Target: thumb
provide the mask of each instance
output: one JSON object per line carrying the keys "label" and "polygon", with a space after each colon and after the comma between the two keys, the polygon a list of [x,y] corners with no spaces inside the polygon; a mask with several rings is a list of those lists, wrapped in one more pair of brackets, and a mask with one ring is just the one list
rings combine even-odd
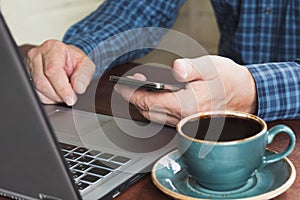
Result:
{"label": "thumb", "polygon": [[178,81],[182,82],[186,81],[187,82],[198,80],[210,80],[216,77],[218,74],[215,63],[213,61],[213,56],[204,56],[199,58],[189,59],[186,58],[182,59],[177,59],[174,61],[173,68],[174,76]]}

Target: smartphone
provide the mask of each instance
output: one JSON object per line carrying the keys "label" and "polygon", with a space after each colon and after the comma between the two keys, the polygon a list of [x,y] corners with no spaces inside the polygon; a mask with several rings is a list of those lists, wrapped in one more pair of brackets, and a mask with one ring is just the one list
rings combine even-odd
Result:
{"label": "smartphone", "polygon": [[138,80],[126,77],[122,77],[111,75],[109,78],[109,80],[118,84],[122,84],[124,85],[131,86],[135,87],[152,91],[173,91],[171,92],[177,91],[184,88],[182,84],[177,84],[179,85],[173,84],[169,84],[158,82],[146,81]]}

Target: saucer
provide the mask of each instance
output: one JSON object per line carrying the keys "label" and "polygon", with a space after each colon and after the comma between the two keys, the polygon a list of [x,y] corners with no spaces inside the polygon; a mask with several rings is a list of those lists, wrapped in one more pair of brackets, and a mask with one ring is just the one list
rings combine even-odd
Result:
{"label": "saucer", "polygon": [[[294,166],[290,160],[286,158],[274,163],[268,165],[257,172],[249,179],[246,185],[238,189],[229,191],[215,191],[207,189],[196,183],[188,174],[177,149],[176,150],[166,155],[157,161],[152,170],[152,181],[161,191],[176,199],[194,200],[209,199],[239,199],[252,200],[271,199],[285,192],[293,183],[296,177],[296,171]],[[272,151],[267,150],[267,154]]]}

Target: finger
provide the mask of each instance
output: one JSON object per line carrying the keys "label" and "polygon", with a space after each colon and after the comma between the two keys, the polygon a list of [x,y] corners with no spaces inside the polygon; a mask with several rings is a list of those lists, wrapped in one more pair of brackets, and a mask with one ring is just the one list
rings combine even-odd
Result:
{"label": "finger", "polygon": [[139,108],[139,112],[147,119],[151,121],[166,125],[172,126],[175,127],[180,120],[180,118],[170,115],[167,114],[163,112],[152,111],[154,110],[149,111],[141,110]]}
{"label": "finger", "polygon": [[54,100],[50,99],[44,95],[44,94],[37,90],[36,91],[37,93],[41,102],[45,104],[55,104],[59,102],[56,101],[52,101]]}
{"label": "finger", "polygon": [[177,59],[174,61],[173,68],[173,74],[176,79],[181,82],[185,81],[187,82],[199,80],[210,80],[218,76],[218,72],[216,68],[216,63],[212,61],[211,57],[213,57],[214,56],[204,56],[199,58],[191,59]]}
{"label": "finger", "polygon": [[83,94],[86,90],[92,79],[93,75],[95,71],[95,66],[93,62],[88,58],[85,58],[83,61],[78,63],[76,67],[75,65],[75,70],[71,77],[71,83],[75,92],[79,94]]}
{"label": "finger", "polygon": [[70,106],[74,104],[77,100],[77,97],[69,81],[69,79],[64,69],[65,69],[66,63],[66,59],[65,55],[56,51],[51,51],[42,56],[45,75],[58,95],[66,104]]}
{"label": "finger", "polygon": [[144,75],[140,73],[135,73],[132,78],[134,78],[138,80],[146,81],[147,79],[148,78]]}
{"label": "finger", "polygon": [[181,114],[176,114],[181,112],[181,100],[180,94],[178,97],[178,91],[176,94],[171,92],[152,92],[143,90],[133,89],[132,88],[116,84],[115,86],[115,90],[126,100],[130,102],[142,110],[149,111],[150,109],[151,108],[158,112],[164,112],[171,115],[179,115]]}
{"label": "finger", "polygon": [[[40,55],[39,55],[30,60],[30,63],[27,65],[31,66],[30,71],[31,77],[37,90],[41,95],[42,93],[45,98],[41,98],[44,99],[46,98],[54,102],[62,102],[62,100],[57,94],[48,80],[45,76],[44,73],[42,58]],[[47,102],[42,102],[45,103]]]}
{"label": "finger", "polygon": [[69,50],[68,52],[67,50],[66,55],[65,65],[64,69],[68,77],[70,77],[74,71],[74,65],[75,67],[74,61],[71,57]]}

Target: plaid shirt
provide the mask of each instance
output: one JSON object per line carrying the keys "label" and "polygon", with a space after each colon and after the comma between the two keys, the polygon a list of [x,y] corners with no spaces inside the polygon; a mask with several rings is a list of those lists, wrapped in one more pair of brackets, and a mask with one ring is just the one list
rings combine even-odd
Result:
{"label": "plaid shirt", "polygon": [[[256,82],[258,101],[258,110],[257,115],[267,121],[291,118],[300,118],[300,69],[299,62],[294,62],[300,55],[300,9],[300,0],[246,0],[211,0],[216,16],[221,34],[219,45],[219,55],[231,58],[236,62],[247,67],[252,74]],[[96,10],[84,19],[74,25],[68,30],[63,39],[64,43],[75,45],[87,53],[95,62],[97,66],[95,76],[100,76],[113,60],[117,60],[112,65],[126,62],[142,56],[149,51],[149,47],[155,47],[163,32],[159,36],[147,37],[147,41],[137,32],[127,34],[123,37],[109,42],[103,45],[95,51],[103,41],[117,34],[134,28],[149,27],[159,27],[170,28],[175,20],[179,9],[185,0],[107,0]],[[121,49],[131,49],[135,50],[123,55],[114,56],[113,52]],[[198,5],[201,6],[201,0]]]}

